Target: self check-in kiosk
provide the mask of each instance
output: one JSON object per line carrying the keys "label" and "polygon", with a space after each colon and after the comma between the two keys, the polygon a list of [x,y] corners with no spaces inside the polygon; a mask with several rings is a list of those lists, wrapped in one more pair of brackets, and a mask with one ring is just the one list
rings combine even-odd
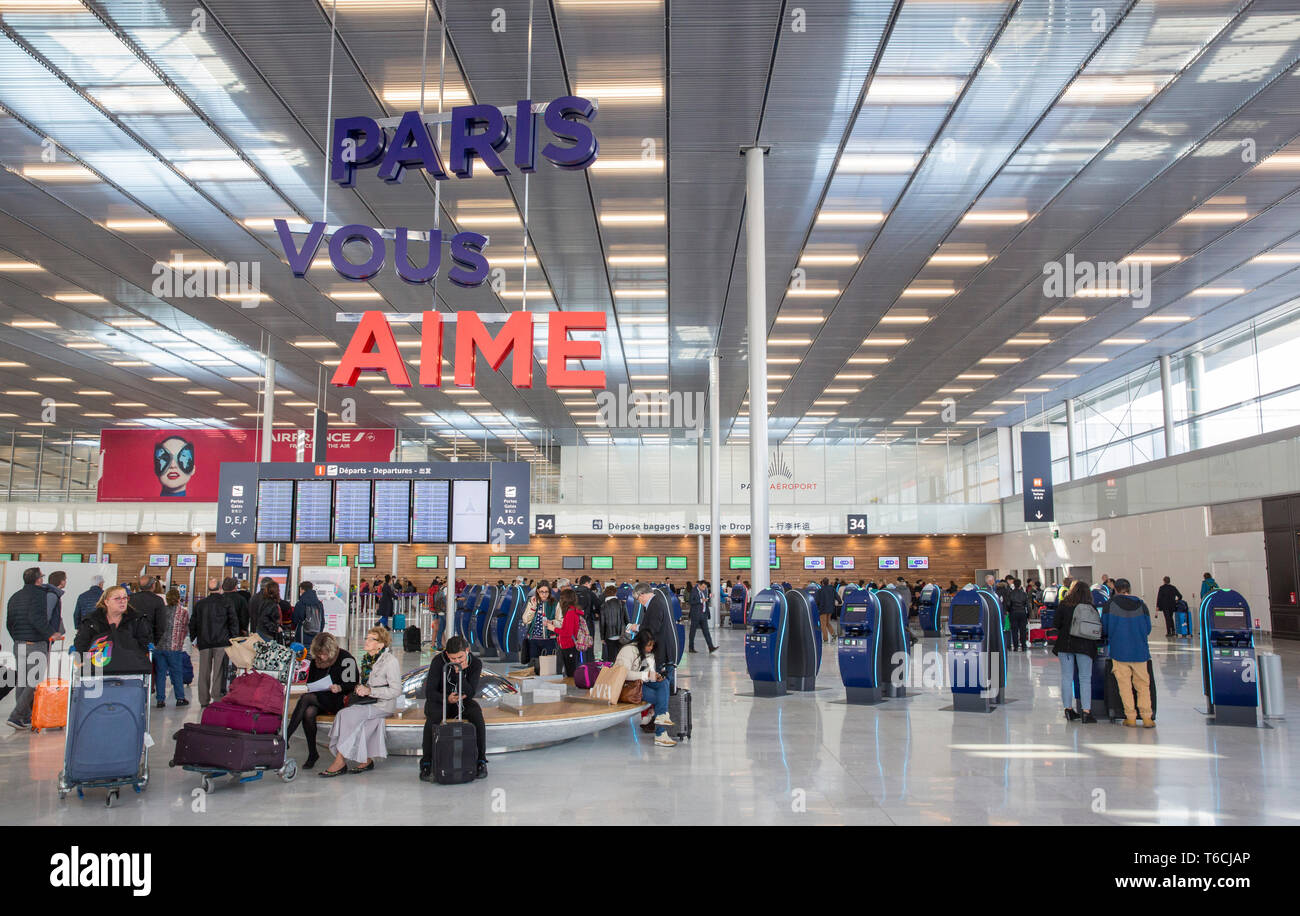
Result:
{"label": "self check-in kiosk", "polygon": [[1249,605],[1241,594],[1231,589],[1219,589],[1208,594],[1201,602],[1202,673],[1204,690],[1215,724],[1256,727],[1259,702],[1258,674]]}
{"label": "self check-in kiosk", "polygon": [[845,591],[841,617],[842,635],[838,644],[838,660],[841,677],[846,689],[846,702],[854,704],[873,704],[881,702],[883,697],[882,682],[888,679],[889,659],[882,637],[880,600],[875,592],[865,589],[855,589]]}
{"label": "self check-in kiosk", "polygon": [[472,640],[472,618],[481,596],[482,590],[482,585],[469,585],[464,591],[457,602],[456,623],[456,633],[463,636],[468,640]]}
{"label": "self check-in kiosk", "polygon": [[808,590],[790,589],[785,595],[790,616],[787,659],[785,678],[787,689],[794,691],[812,691],[816,689],[816,676],[820,666],[821,654],[821,644],[818,626],[814,622],[817,618],[815,595]]}
{"label": "self check-in kiosk", "polygon": [[521,650],[524,643],[524,630],[522,619],[527,603],[527,596],[523,587],[516,585],[508,587],[497,618],[498,622],[497,637],[498,657],[517,662],[521,660]]}
{"label": "self check-in kiosk", "polygon": [[[902,597],[892,587],[877,591],[880,613],[881,646],[884,653],[886,678],[881,686],[885,697],[900,698],[907,695],[906,685],[908,681],[910,659],[908,655],[908,610]],[[897,671],[896,660],[901,652],[902,658],[902,669]]]}
{"label": "self check-in kiosk", "polygon": [[920,597],[919,610],[919,621],[924,637],[937,637],[941,635],[941,618],[942,590],[935,583],[929,583],[922,588]]}
{"label": "self check-in kiosk", "polygon": [[488,620],[493,614],[499,602],[501,589],[494,585],[485,585],[483,589],[476,608],[471,618],[469,636],[472,650],[477,654],[482,654],[487,641],[487,630]]}
{"label": "self check-in kiosk", "polygon": [[730,597],[729,622],[733,626],[743,627],[746,623],[746,611],[748,603],[748,591],[742,583],[737,583],[731,588]]}
{"label": "self check-in kiosk", "polygon": [[1001,606],[995,594],[968,585],[954,595],[949,606],[948,629],[949,666],[954,709],[959,711],[987,712],[1003,700],[1006,676],[1005,641]]}
{"label": "self check-in kiosk", "polygon": [[787,693],[786,677],[789,636],[789,607],[784,593],[778,588],[768,588],[758,593],[751,601],[749,617],[749,629],[745,638],[745,648],[747,672],[753,683],[755,696],[781,696]]}

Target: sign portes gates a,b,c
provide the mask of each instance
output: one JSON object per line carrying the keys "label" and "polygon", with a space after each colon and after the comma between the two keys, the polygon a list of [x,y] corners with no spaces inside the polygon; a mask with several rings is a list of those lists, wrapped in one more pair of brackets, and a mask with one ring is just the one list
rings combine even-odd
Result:
{"label": "sign portes gates a,b,c", "polygon": [[1024,522],[1054,522],[1054,508],[1050,433],[1045,431],[1022,431],[1021,436],[1022,485],[1024,515]]}

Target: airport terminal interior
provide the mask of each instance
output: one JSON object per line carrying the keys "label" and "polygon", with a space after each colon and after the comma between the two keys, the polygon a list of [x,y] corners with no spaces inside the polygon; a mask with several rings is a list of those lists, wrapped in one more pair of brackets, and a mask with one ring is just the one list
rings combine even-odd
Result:
{"label": "airport terminal interior", "polygon": [[1300,703],[1300,9],[1267,0],[425,0],[0,0],[0,822],[47,826],[562,825],[1248,826],[1300,824],[1300,742],[1288,729]]}

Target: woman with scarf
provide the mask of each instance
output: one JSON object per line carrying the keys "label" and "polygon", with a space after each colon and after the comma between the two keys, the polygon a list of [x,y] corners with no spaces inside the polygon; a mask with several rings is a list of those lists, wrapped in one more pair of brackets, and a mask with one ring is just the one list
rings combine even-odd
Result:
{"label": "woman with scarf", "polygon": [[559,614],[558,601],[552,597],[550,584],[544,579],[537,586],[525,609],[522,620],[528,652],[528,659],[536,666],[541,655],[551,655],[555,653],[556,641],[552,633],[553,628],[557,625],[557,618]]}
{"label": "woman with scarf", "polygon": [[[331,731],[329,749],[336,755],[330,767],[320,773],[320,777],[335,777],[345,772],[360,773],[374,769],[374,757],[387,757],[385,729],[385,718],[396,710],[396,699],[402,691],[400,665],[391,649],[391,633],[387,628],[376,626],[367,632],[360,664],[360,679],[343,709],[336,715]],[[358,766],[347,769],[347,760],[361,762]]]}

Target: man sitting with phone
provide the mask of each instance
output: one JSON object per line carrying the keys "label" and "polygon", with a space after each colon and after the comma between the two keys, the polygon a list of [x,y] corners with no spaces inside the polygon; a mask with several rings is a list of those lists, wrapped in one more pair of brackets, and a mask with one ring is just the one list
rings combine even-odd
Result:
{"label": "man sitting with phone", "polygon": [[432,782],[433,738],[434,728],[443,722],[444,690],[448,716],[468,720],[474,727],[478,744],[478,757],[477,778],[486,778],[487,773],[485,724],[480,705],[472,698],[476,695],[483,666],[480,658],[471,654],[465,637],[457,635],[448,639],[444,651],[438,653],[430,663],[426,681],[425,725],[423,731],[423,752],[420,762],[419,779]]}

